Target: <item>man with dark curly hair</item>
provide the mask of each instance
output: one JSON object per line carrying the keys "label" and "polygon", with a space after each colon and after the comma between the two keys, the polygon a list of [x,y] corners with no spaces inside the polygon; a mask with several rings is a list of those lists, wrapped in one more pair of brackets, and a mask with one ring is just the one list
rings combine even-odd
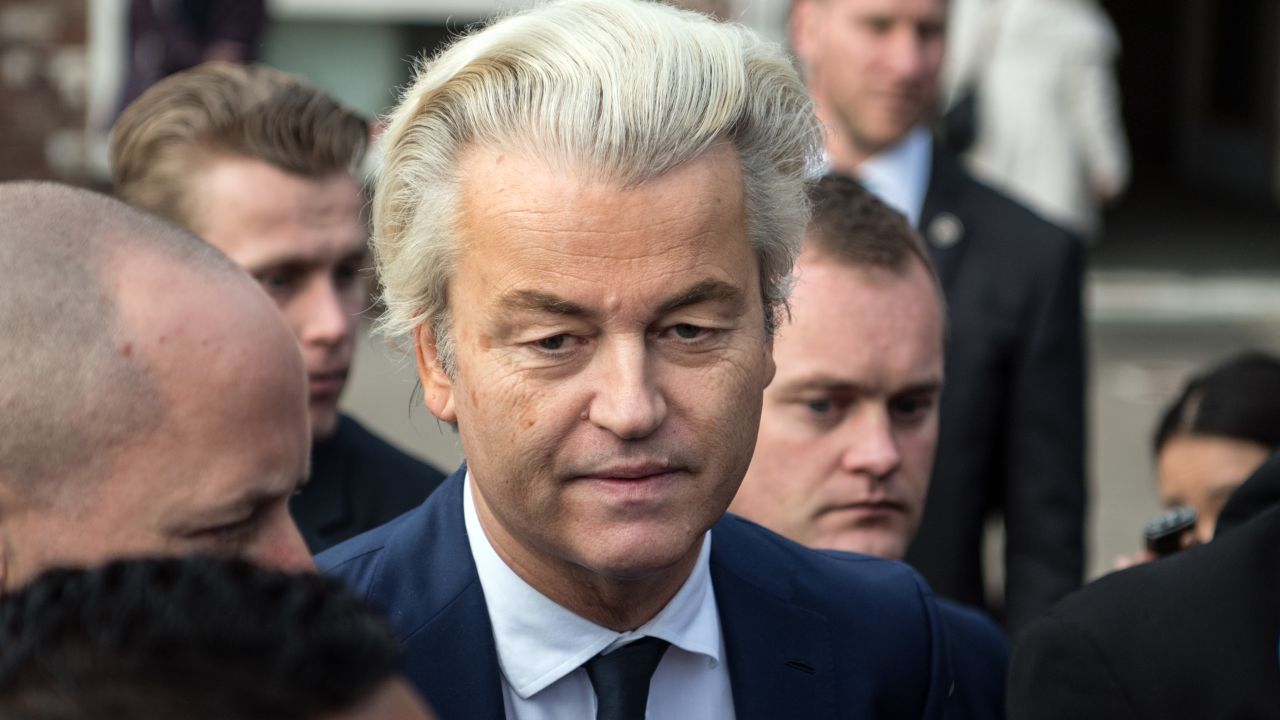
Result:
{"label": "man with dark curly hair", "polygon": [[122,560],[90,569],[57,569],[46,572],[19,592],[0,598],[0,716],[7,719],[74,720],[140,719],[155,720],[419,720],[430,716],[419,697],[398,676],[399,646],[379,615],[330,580],[310,574],[289,574],[257,567],[243,560],[190,556],[183,558]]}

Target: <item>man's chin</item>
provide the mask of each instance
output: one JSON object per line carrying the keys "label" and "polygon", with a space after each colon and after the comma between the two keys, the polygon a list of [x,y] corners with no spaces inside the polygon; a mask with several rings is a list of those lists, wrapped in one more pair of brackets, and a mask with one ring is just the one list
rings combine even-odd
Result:
{"label": "man's chin", "polygon": [[331,438],[336,432],[339,419],[339,415],[336,405],[326,407],[311,407],[309,411],[312,438],[314,442],[320,442]]}
{"label": "man's chin", "polygon": [[843,551],[897,560],[901,560],[905,553],[905,543],[901,537],[884,529],[864,529],[843,532],[824,537],[811,545],[816,548]]}

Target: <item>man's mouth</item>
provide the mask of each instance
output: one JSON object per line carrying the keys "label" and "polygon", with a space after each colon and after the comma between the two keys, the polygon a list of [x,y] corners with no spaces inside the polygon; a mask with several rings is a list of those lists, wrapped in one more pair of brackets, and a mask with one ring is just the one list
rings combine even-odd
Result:
{"label": "man's mouth", "polygon": [[632,481],[652,479],[669,475],[679,471],[679,467],[666,463],[643,462],[637,463],[617,464],[595,469],[580,476],[585,479],[625,481]]}
{"label": "man's mouth", "polygon": [[340,393],[344,386],[348,375],[348,368],[344,367],[340,369],[309,373],[308,381],[310,396],[317,397],[335,396]]}

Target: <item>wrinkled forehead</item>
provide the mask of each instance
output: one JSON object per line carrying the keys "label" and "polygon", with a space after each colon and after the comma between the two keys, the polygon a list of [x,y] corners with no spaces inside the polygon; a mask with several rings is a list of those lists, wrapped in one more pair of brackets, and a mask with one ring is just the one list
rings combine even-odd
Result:
{"label": "wrinkled forehead", "polygon": [[675,273],[704,266],[708,269],[752,254],[746,226],[738,158],[729,147],[715,149],[662,175],[631,187],[577,172],[529,155],[494,149],[478,149],[464,163],[466,176],[459,199],[460,267],[472,267],[481,261],[487,274],[539,272],[568,281],[590,279],[617,285],[641,280],[640,274]]}

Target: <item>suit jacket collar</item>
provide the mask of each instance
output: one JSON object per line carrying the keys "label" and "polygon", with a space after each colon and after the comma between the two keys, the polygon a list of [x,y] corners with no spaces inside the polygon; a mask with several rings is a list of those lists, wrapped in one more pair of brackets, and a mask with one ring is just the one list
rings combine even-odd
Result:
{"label": "suit jacket collar", "polygon": [[957,159],[935,141],[933,151],[930,177],[918,228],[928,247],[944,290],[949,290],[954,281],[961,258],[969,246],[966,236],[972,230],[966,226],[971,219],[962,214],[961,208],[965,206],[960,196],[968,178]]}
{"label": "suit jacket collar", "polygon": [[825,617],[792,604],[793,583],[791,574],[772,563],[760,563],[746,535],[744,522],[729,515],[714,526],[712,536],[711,571],[725,645],[736,716],[740,720],[786,717],[834,717],[836,713],[835,671],[829,623]]}
{"label": "suit jacket collar", "polygon": [[[370,594],[384,599],[393,626],[405,645],[405,673],[419,682],[430,702],[442,718],[475,718],[479,720],[501,720],[505,715],[500,672],[490,623],[481,586],[469,548],[463,516],[462,495],[465,464],[442,484],[427,502],[411,514],[386,544],[385,555]],[[384,570],[395,578],[383,577]]]}
{"label": "suit jacket collar", "polygon": [[[465,466],[448,478],[427,503],[407,517],[386,545],[386,556],[372,582],[371,595],[383,599],[392,612],[391,623],[405,643],[405,672],[416,679],[442,718],[462,717],[499,720],[505,714],[501,680],[491,623],[467,540],[461,502]],[[725,646],[736,713],[738,719],[833,716],[835,709],[834,663],[828,623],[821,615],[793,606],[791,574],[756,564],[743,521],[727,516],[712,529],[711,573]],[[396,575],[390,583],[381,575],[386,567]]]}

